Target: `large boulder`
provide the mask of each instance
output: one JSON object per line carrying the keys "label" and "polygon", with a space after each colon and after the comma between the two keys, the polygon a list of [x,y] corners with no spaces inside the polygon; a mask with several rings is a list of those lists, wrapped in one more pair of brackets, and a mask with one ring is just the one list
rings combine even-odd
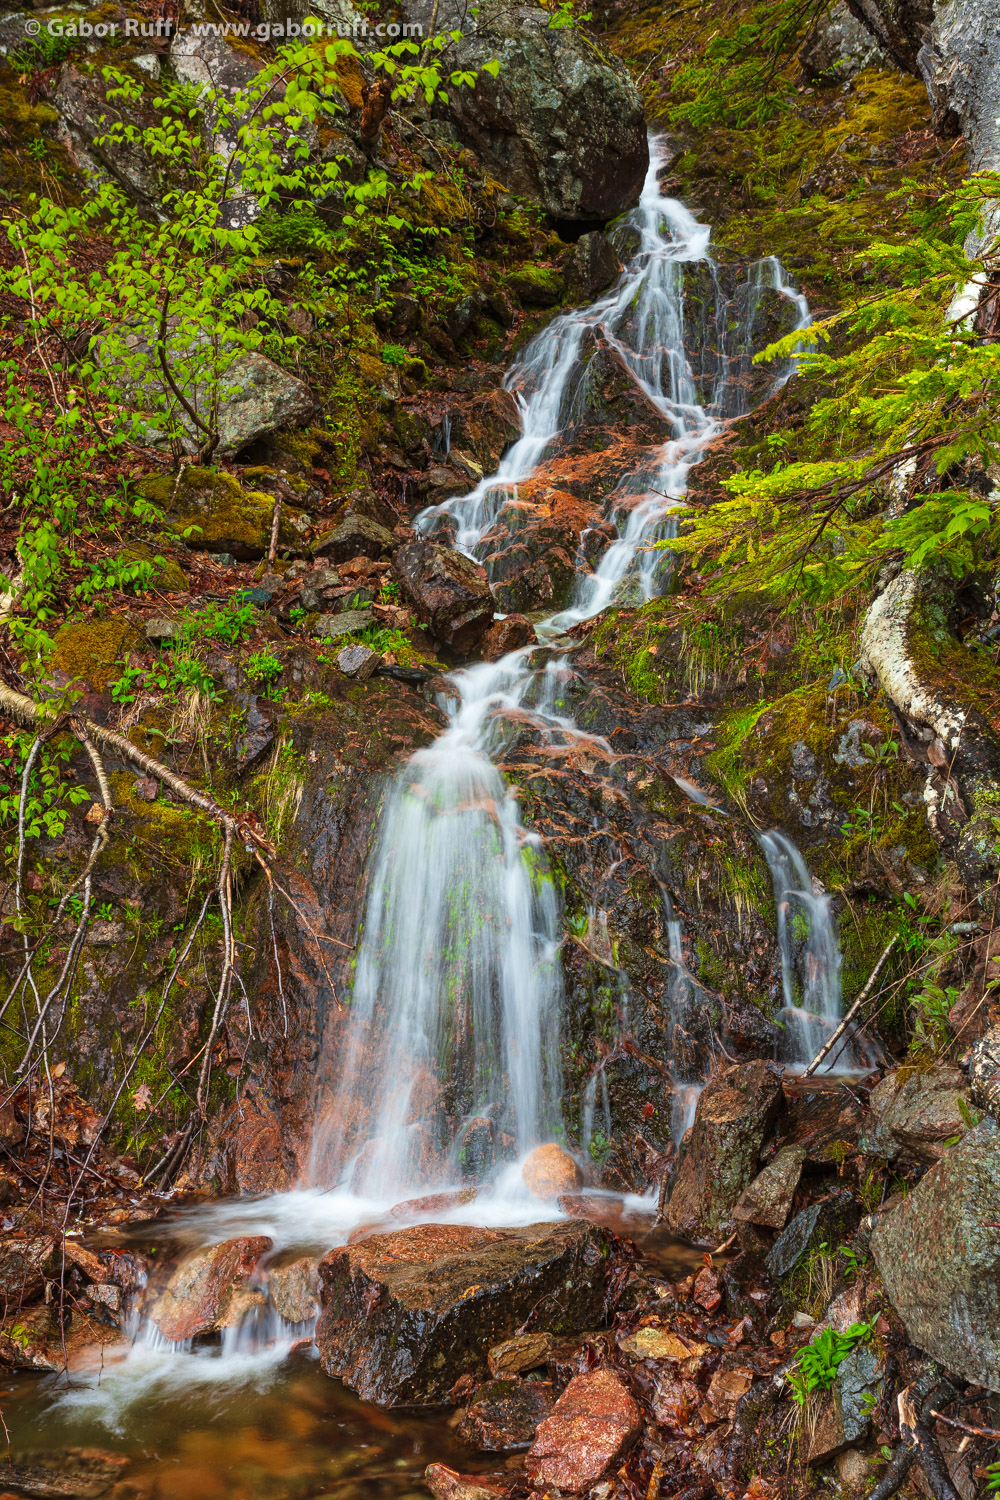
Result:
{"label": "large boulder", "polygon": [[893,61],[903,71],[919,76],[918,57],[925,33],[934,17],[934,0],[848,0],[848,7],[853,16],[862,23],[879,46]]}
{"label": "large boulder", "polygon": [[968,1091],[963,1074],[956,1066],[939,1064],[926,1071],[900,1069],[889,1072],[874,1089],[858,1143],[860,1152],[892,1162],[901,1161],[907,1165],[932,1165],[941,1159],[947,1148],[946,1143],[963,1134],[969,1120]]}
{"label": "large boulder", "polygon": [[878,1221],[871,1237],[872,1250],[888,1294],[913,1343],[966,1380],[1000,1393],[1000,1232],[1000,1126],[987,1118],[944,1156],[898,1206]]}
{"label": "large boulder", "polygon": [[675,1234],[696,1244],[718,1243],[731,1226],[738,1199],[757,1175],[759,1151],[779,1108],[781,1096],[781,1069],[767,1062],[755,1061],[733,1067],[708,1084],[700,1096],[689,1142],[683,1150],[667,1208],[667,1224]]}
{"label": "large boulder", "polygon": [[[500,65],[497,77],[481,72],[475,87],[450,89],[447,112],[461,140],[475,151],[483,165],[512,192],[541,203],[554,219],[601,224],[636,203],[649,163],[642,101],[624,65],[576,27],[552,28],[551,13],[534,6],[487,0],[474,20],[466,14],[463,37],[447,54],[450,67],[476,71],[495,59]],[[412,1],[408,9],[415,16],[432,8]]]}
{"label": "large boulder", "polygon": [[495,606],[485,569],[464,554],[424,538],[399,547],[392,557],[392,571],[403,593],[412,605],[420,622],[435,639],[461,655],[469,653],[492,621]]}
{"label": "large boulder", "polygon": [[516,1333],[532,1313],[540,1325],[562,1333],[590,1326],[600,1319],[614,1238],[605,1231],[574,1221],[498,1230],[461,1225],[422,1224],[332,1250],[320,1262],[321,1313],[315,1336],[324,1370],[356,1390],[362,1399],[388,1406],[442,1403],[461,1374],[486,1370],[488,1350]]}

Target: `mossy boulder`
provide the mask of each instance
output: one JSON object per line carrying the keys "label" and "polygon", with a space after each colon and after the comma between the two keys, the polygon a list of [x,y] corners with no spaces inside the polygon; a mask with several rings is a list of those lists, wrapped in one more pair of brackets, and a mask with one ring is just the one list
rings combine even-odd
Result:
{"label": "mossy boulder", "polygon": [[563,296],[565,285],[562,275],[552,267],[531,263],[524,263],[511,273],[508,279],[508,285],[524,306],[547,308],[557,304]]}
{"label": "mossy boulder", "polygon": [[[178,485],[172,475],[160,475],[144,481],[140,487],[147,498],[163,506],[168,512],[168,531],[193,549],[214,552],[228,552],[241,559],[247,560],[261,558],[266,552],[270,536],[275,501],[273,496],[261,491],[245,490],[233,475],[192,465],[185,468]],[[299,543],[309,525],[305,516],[299,509],[284,505],[279,540],[284,546]]]}
{"label": "mossy boulder", "polygon": [[72,622],[62,627],[55,636],[55,646],[50,662],[51,669],[100,692],[120,675],[125,654],[131,649],[146,645],[141,632],[127,616],[117,615],[111,617]]}

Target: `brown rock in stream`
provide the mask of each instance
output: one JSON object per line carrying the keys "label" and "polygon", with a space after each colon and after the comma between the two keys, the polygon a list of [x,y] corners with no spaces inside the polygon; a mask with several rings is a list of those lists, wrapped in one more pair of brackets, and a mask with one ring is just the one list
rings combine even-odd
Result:
{"label": "brown rock in stream", "polygon": [[707,1085],[700,1097],[689,1144],[683,1149],[668,1206],[666,1220],[671,1232],[693,1243],[717,1243],[730,1226],[738,1199],[757,1174],[759,1152],[781,1101],[781,1069],[770,1063],[755,1061],[731,1068]]}
{"label": "brown rock in stream", "polygon": [[422,539],[399,547],[392,557],[392,572],[406,598],[411,602],[420,621],[435,639],[461,654],[468,654],[492,621],[495,605],[485,570],[463,554],[428,539]]}
{"label": "brown rock in stream", "polygon": [[464,1475],[441,1464],[433,1463],[425,1471],[425,1480],[435,1500],[495,1500],[508,1494],[513,1486],[513,1477],[505,1478],[483,1475]]}
{"label": "brown rock in stream", "polygon": [[383,1406],[444,1402],[460,1375],[485,1371],[488,1350],[513,1335],[532,1314],[543,1326],[567,1333],[599,1321],[616,1241],[608,1232],[576,1221],[503,1229],[487,1229],[464,1225],[421,1224],[330,1251],[320,1262],[321,1314],[315,1337],[325,1372],[342,1379],[363,1398]]}
{"label": "brown rock in stream", "polygon": [[490,1381],[480,1387],[460,1423],[459,1430],[464,1439],[484,1451],[498,1451],[528,1447],[533,1440],[538,1426],[549,1414],[553,1406],[554,1394],[551,1382],[538,1380],[526,1381],[512,1377]]}
{"label": "brown rock in stream", "polygon": [[553,1142],[535,1148],[522,1165],[522,1177],[532,1196],[544,1200],[553,1200],[564,1194],[573,1193],[583,1185],[583,1175],[576,1161],[561,1147]]}
{"label": "brown rock in stream", "polygon": [[235,1238],[200,1250],[182,1260],[174,1270],[165,1288],[152,1307],[149,1315],[165,1337],[176,1343],[216,1329],[233,1291],[245,1283],[262,1255],[272,1248],[272,1239],[262,1236]]}
{"label": "brown rock in stream", "polygon": [[53,1271],[52,1262],[55,1242],[52,1236],[29,1237],[3,1236],[0,1240],[0,1299],[5,1313],[33,1300],[43,1290],[46,1269]]}
{"label": "brown rock in stream", "polygon": [[550,1415],[540,1426],[527,1458],[527,1468],[537,1487],[552,1485],[561,1491],[579,1495],[596,1484],[621,1460],[641,1431],[642,1421],[640,1408],[617,1375],[609,1369],[598,1369],[575,1377],[557,1402]]}
{"label": "brown rock in stream", "polygon": [[302,1257],[292,1262],[270,1269],[268,1275],[268,1290],[273,1305],[281,1317],[293,1324],[311,1321],[317,1315],[319,1303],[318,1259],[313,1257]]}

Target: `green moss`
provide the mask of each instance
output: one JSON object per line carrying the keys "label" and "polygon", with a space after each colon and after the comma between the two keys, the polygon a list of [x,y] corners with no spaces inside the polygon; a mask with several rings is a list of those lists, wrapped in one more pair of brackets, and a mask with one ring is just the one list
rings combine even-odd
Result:
{"label": "green moss", "polygon": [[507,285],[525,306],[547,308],[552,307],[560,301],[564,293],[565,285],[562,275],[552,267],[528,262],[523,262],[507,276]]}
{"label": "green moss", "polygon": [[68,623],[57,632],[51,662],[53,668],[102,692],[120,675],[122,658],[128,650],[145,644],[144,638],[134,624],[124,615]]}
{"label": "green moss", "polygon": [[[143,481],[139,488],[145,496],[168,511],[168,532],[196,549],[231,552],[238,556],[258,557],[267,549],[275,504],[274,496],[264,492],[244,489],[232,474],[191,465],[184,468],[179,485],[169,476],[157,475]],[[286,505],[282,510],[280,541],[286,545],[294,545],[307,525],[303,512]]]}

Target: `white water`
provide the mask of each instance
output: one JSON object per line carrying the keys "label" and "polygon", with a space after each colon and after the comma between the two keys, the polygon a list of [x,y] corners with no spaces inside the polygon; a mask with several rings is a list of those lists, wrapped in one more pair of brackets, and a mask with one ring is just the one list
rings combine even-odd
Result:
{"label": "white water", "polygon": [[[268,1233],[276,1246],[314,1253],[344,1242],[358,1225],[384,1222],[398,1201],[459,1180],[462,1131],[472,1122],[488,1121],[497,1163],[474,1202],[433,1216],[448,1221],[511,1225],[560,1216],[556,1204],[539,1205],[525,1190],[518,1161],[561,1126],[559,1035],[561,914],[540,841],[522,825],[517,799],[494,764],[509,733],[526,724],[544,745],[583,749],[595,764],[613,759],[606,741],[582,733],[559,707],[569,664],[526,650],[452,674],[445,731],[402,768],[386,801],[374,850],[348,1030],[333,1095],[319,1101],[312,1164],[313,1187],[252,1202],[216,1203],[181,1219],[179,1229],[190,1244],[208,1244],[238,1233]],[[808,307],[772,257],[754,267],[732,301],[723,296],[709,250],[710,229],[658,189],[662,147],[655,140],[639,206],[625,219],[621,238],[635,243],[620,281],[591,307],[559,316],[530,344],[506,382],[517,393],[524,430],[496,471],[469,494],[423,513],[417,524],[431,531],[445,519],[456,526],[457,545],[472,555],[518,485],[533,474],[568,425],[580,419],[586,379],[585,351],[597,333],[618,351],[639,387],[666,418],[671,437],[649,453],[610,498],[607,515],[620,532],[593,573],[581,572],[572,604],[539,629],[552,635],[605,609],[628,581],[645,600],[662,588],[668,569],[654,543],[669,534],[691,470],[726,422],[744,411],[757,308],[768,287],[793,303],[797,328],[809,323]],[[156,1385],[267,1381],[303,1332],[270,1314],[228,1337],[219,1356],[168,1346],[147,1320],[124,1362],[68,1396],[113,1428],[129,1405],[152,1397]],[[703,335],[715,359],[706,385],[691,367],[685,298],[686,268],[701,265],[716,293]],[[684,966],[681,926],[665,894],[671,977],[668,998],[679,1039],[700,989]],[[674,1065],[674,1133],[680,1136],[691,1121],[702,1081]],[[609,1118],[605,1077],[598,1069],[585,1105],[586,1129]],[[790,361],[773,377],[772,390],[792,373]]]}
{"label": "white water", "polygon": [[[830,894],[816,887],[801,853],[788,837],[774,829],[759,836],[772,877],[777,916],[777,934],[781,961],[784,1008],[780,1020],[786,1028],[781,1058],[791,1069],[806,1067],[811,1062],[842,1017],[841,951]],[[855,1034],[847,1034],[825,1059],[818,1071],[824,1073],[854,1072],[873,1065],[866,1044]]]}

